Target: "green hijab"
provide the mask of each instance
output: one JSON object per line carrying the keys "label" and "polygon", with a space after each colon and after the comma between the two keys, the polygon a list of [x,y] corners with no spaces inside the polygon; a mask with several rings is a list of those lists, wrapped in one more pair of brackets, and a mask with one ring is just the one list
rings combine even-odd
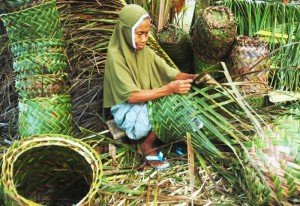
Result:
{"label": "green hijab", "polygon": [[103,106],[107,108],[127,101],[130,95],[134,92],[156,88],[160,87],[165,84],[175,79],[176,76],[179,71],[167,65],[167,63],[157,55],[147,46],[140,50],[135,50],[135,39],[134,34],[135,30],[145,18],[150,18],[146,11],[140,6],[134,4],[130,4],[124,7],[123,7],[119,14],[119,20],[112,35],[109,43],[107,56],[105,65],[104,82],[104,101]]}

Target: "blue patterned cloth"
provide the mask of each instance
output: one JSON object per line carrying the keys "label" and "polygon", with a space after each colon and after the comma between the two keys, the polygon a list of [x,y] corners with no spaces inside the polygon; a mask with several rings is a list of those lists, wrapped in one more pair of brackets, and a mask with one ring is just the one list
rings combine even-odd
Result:
{"label": "blue patterned cloth", "polygon": [[152,127],[150,123],[148,112],[147,105],[146,103],[138,104],[130,104],[126,102],[125,103],[119,104],[112,107],[111,106],[111,111],[114,117],[114,120],[118,128],[125,131],[126,134],[130,139],[137,140],[147,136],[152,129]]}

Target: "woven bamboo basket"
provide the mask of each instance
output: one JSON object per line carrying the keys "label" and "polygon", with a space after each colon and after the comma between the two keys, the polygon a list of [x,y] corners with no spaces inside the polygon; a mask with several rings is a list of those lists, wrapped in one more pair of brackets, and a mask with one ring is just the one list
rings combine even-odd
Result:
{"label": "woven bamboo basket", "polygon": [[46,134],[55,134],[72,135],[72,130],[71,99],[70,95],[53,95],[52,97],[44,98],[39,98],[24,100],[19,101],[19,133],[21,137],[28,137],[33,135]]}
{"label": "woven bamboo basket", "polygon": [[15,206],[24,205],[60,205],[93,206],[95,199],[98,199],[96,193],[100,186],[103,174],[101,161],[98,153],[88,145],[77,139],[68,136],[60,135],[43,135],[41,136],[35,136],[17,141],[15,141],[4,155],[2,169],[2,182],[4,190],[6,205],[11,205]]}
{"label": "woven bamboo basket", "polygon": [[172,26],[168,27],[166,27],[161,30],[157,36],[157,40],[159,44],[162,48],[170,57],[178,67],[180,70],[188,73],[192,73],[193,71],[193,57],[191,43],[191,39],[188,33],[179,28],[176,28]]}
{"label": "woven bamboo basket", "polygon": [[213,64],[224,60],[229,53],[234,41],[236,34],[236,23],[234,17],[229,8],[222,6],[210,6],[205,9],[195,24],[195,27],[193,31],[192,43],[194,54],[195,52],[196,57]]}
{"label": "woven bamboo basket", "polygon": [[68,71],[69,69],[68,65],[67,56],[66,54],[56,53],[42,53],[40,54],[32,54],[24,55],[20,57],[14,59],[13,64],[13,68],[15,73],[17,77],[25,77],[31,75],[53,74],[61,74]]}
{"label": "woven bamboo basket", "polygon": [[58,53],[62,54],[66,53],[66,45],[64,40],[58,39],[38,39],[34,40],[29,40],[17,42],[11,44],[10,47],[12,53],[15,58],[25,55],[30,54],[52,53]]}
{"label": "woven bamboo basket", "polygon": [[56,1],[51,1],[33,7],[18,11],[1,15],[0,17],[3,21],[7,31],[11,43],[13,43],[25,40],[31,40],[45,38],[52,38],[63,39],[63,35],[60,23],[59,13],[56,7]]}
{"label": "woven bamboo basket", "polygon": [[20,78],[17,78],[16,81],[15,85],[20,99],[30,99],[38,97],[50,97],[53,95],[61,95],[67,93],[69,89],[68,78],[67,74],[63,73],[65,74],[53,74],[33,75]]}

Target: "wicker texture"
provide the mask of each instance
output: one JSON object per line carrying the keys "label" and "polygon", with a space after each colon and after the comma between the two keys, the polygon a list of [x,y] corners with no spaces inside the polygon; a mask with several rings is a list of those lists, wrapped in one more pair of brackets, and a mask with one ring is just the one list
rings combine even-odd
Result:
{"label": "wicker texture", "polygon": [[210,6],[205,9],[200,17],[196,23],[193,33],[192,44],[194,52],[197,58],[199,58],[209,63],[216,63],[223,60],[229,53],[235,38],[236,34],[236,25],[234,17],[229,8],[222,6]]}
{"label": "wicker texture", "polygon": [[33,135],[44,134],[58,134],[71,135],[72,133],[71,98],[69,95],[59,95],[46,98],[39,98],[24,100],[19,102],[19,132],[21,137],[28,137]]}
{"label": "wicker texture", "polygon": [[27,40],[13,43],[10,45],[12,54],[15,58],[24,55],[32,54],[45,53],[62,53],[62,54],[66,53],[66,48],[65,41],[60,39],[37,39],[35,40]]}
{"label": "wicker texture", "polygon": [[193,71],[193,57],[191,43],[191,39],[189,35],[184,31],[178,28],[176,30],[175,28],[170,26],[171,27],[164,28],[161,30],[159,34],[157,34],[158,43],[170,57],[178,67],[180,70],[188,73],[192,73]]}
{"label": "wicker texture", "polygon": [[3,1],[5,5],[4,11],[5,10],[9,12],[12,12],[18,10],[24,9],[37,5],[42,4],[51,0],[3,0]]}
{"label": "wicker texture", "polygon": [[276,118],[270,126],[271,130],[268,128],[265,129],[266,137],[264,141],[259,141],[258,137],[249,149],[256,162],[264,173],[268,182],[272,183],[274,189],[278,197],[284,205],[297,205],[300,201],[300,178],[299,174],[300,168],[300,118],[300,109],[298,105],[297,108],[292,108],[284,114]]}
{"label": "wicker texture", "polygon": [[60,20],[58,11],[56,7],[56,1],[51,1],[44,4],[41,4],[24,10],[18,11],[11,13],[4,14],[0,16],[4,23],[6,27],[7,32],[11,42],[13,43],[18,42],[24,40],[31,40],[45,38],[52,38],[63,39],[63,34],[61,30]]}
{"label": "wicker texture", "polygon": [[14,73],[15,71],[17,77],[24,77],[29,75],[48,74],[62,74],[66,71],[68,70],[67,56],[66,54],[54,53],[43,53],[39,54],[32,54],[24,55],[18,58],[15,58],[13,63]]}
{"label": "wicker texture", "polygon": [[[68,136],[60,135],[45,135],[41,136],[36,136],[28,138],[15,142],[4,155],[2,169],[2,183],[4,188],[5,200],[6,204],[15,206],[20,205],[74,205],[78,206],[87,205],[93,205],[96,198],[96,193],[100,186],[103,174],[101,161],[98,153],[88,145],[81,141]],[[77,191],[83,187],[87,188],[82,195],[78,196]],[[76,197],[73,200],[67,198],[72,195]],[[76,198],[78,202],[71,202],[75,200]]]}
{"label": "wicker texture", "polygon": [[59,95],[67,93],[69,86],[67,82],[68,76],[67,78],[67,74],[47,74],[49,75],[43,74],[45,75],[37,75],[27,76],[22,78],[18,78],[17,77],[15,86],[18,91],[18,94],[21,99],[32,99],[38,97],[50,97],[53,95]]}
{"label": "wicker texture", "polygon": [[248,93],[253,93],[265,90],[268,86],[268,71],[265,69],[269,69],[270,65],[269,58],[266,57],[268,53],[268,49],[266,43],[256,38],[244,36],[238,36],[234,45],[230,53],[230,60],[232,63],[232,67],[230,71],[234,81],[245,82],[245,83],[250,82],[254,82],[255,84],[240,86],[244,91]]}

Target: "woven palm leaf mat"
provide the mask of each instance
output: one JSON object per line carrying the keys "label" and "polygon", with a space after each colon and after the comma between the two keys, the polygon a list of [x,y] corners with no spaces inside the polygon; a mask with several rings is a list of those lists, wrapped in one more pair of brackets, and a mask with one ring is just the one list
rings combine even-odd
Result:
{"label": "woven palm leaf mat", "polygon": [[102,164],[99,156],[93,148],[79,140],[68,136],[60,135],[40,135],[14,142],[13,144],[5,154],[3,158],[2,173],[2,181],[5,199],[6,204],[15,206],[22,205],[93,205],[96,198],[96,192],[101,184],[102,176]]}

